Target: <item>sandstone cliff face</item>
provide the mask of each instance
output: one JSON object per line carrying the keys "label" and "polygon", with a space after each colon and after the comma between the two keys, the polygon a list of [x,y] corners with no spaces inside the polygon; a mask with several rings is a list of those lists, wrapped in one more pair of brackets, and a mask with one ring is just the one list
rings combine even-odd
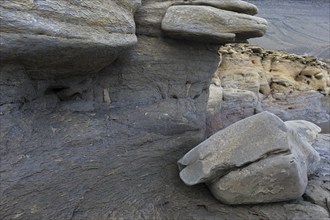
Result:
{"label": "sandstone cliff face", "polygon": [[266,50],[257,46],[242,44],[227,45],[220,48],[219,52],[222,57],[221,64],[214,76],[210,89],[211,93],[208,105],[208,135],[233,123],[239,120],[265,110],[274,113],[284,120],[297,120],[301,119],[311,121],[317,124],[329,123],[330,118],[329,111],[326,105],[329,101],[330,84],[329,65],[321,61],[314,57],[306,57],[279,51],[272,51]]}
{"label": "sandstone cliff face", "polygon": [[[256,213],[244,207],[231,207],[220,204],[209,194],[205,186],[187,189],[177,176],[176,160],[205,138],[206,107],[210,80],[218,65],[217,45],[223,40],[209,41],[214,38],[206,31],[194,41],[182,29],[179,34],[186,40],[178,40],[161,28],[163,19],[168,10],[181,4],[208,7],[216,6],[217,10],[229,10],[249,14],[252,24],[256,23],[251,15],[256,13],[255,7],[241,1],[173,1],[144,0],[139,7],[139,1],[94,1],[3,1],[1,8],[2,56],[0,79],[0,110],[1,202],[0,215],[5,219],[119,219],[165,219],[206,217],[239,218],[254,217]],[[310,215],[323,217],[325,211],[304,201],[298,206],[310,208]],[[260,34],[265,30],[264,20],[263,27],[247,31]],[[230,34],[230,42],[236,42],[236,32]],[[277,208],[291,212],[284,204],[279,204]],[[243,34],[238,40],[246,40]]]}

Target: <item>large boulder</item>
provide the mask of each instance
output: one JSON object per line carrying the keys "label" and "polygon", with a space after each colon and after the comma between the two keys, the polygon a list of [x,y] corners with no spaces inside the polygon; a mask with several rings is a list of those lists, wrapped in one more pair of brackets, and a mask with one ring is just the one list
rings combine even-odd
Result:
{"label": "large boulder", "polygon": [[130,46],[136,44],[134,13],[136,9],[140,4],[140,0],[121,0],[75,1],[56,0],[44,1],[21,1],[17,0],[11,1],[2,1],[0,11],[1,15],[1,62],[9,62],[13,60],[24,64],[32,78],[54,78],[60,76],[76,75],[96,72],[108,65],[118,57],[118,53]]}
{"label": "large boulder", "polygon": [[265,32],[267,24],[266,20],[254,16],[258,10],[253,4],[238,0],[233,1],[225,0],[196,0],[188,1],[178,0],[164,1],[144,0],[142,5],[136,13],[137,33],[149,36],[163,36],[164,34],[171,37],[189,40],[195,40],[205,42],[221,43],[228,42],[244,41],[248,38],[262,36]]}
{"label": "large boulder", "polygon": [[204,182],[208,185],[213,195],[222,202],[228,204],[242,204],[276,202],[296,199],[304,194],[307,184],[307,177],[315,171],[321,158],[311,145],[311,140],[315,140],[316,134],[321,130],[315,125],[306,121],[294,121],[284,122],[273,114],[267,112],[263,112],[240,121],[215,134],[190,151],[178,161],[181,179],[188,185],[193,185]]}

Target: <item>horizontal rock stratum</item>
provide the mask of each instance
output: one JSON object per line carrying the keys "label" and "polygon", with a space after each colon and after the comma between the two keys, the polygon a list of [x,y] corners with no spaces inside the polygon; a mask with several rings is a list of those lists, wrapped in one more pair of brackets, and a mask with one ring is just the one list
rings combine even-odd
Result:
{"label": "horizontal rock stratum", "polygon": [[[196,187],[188,187],[178,178],[177,159],[205,139],[206,109],[210,81],[219,63],[218,45],[210,43],[207,38],[198,42],[189,38],[178,40],[170,37],[160,28],[167,9],[181,5],[204,6],[228,10],[250,15],[256,12],[256,7],[242,1],[224,1],[144,0],[140,1],[128,0],[63,1],[43,0],[3,0],[1,4],[1,24],[11,29],[0,27],[3,41],[0,66],[0,215],[3,220],[22,219],[95,219],[99,220],[118,219],[204,219],[209,217],[216,219],[253,219],[257,217],[281,219],[298,217],[311,218],[322,218],[328,215],[324,208],[306,201],[299,201],[239,208],[219,203],[202,183]],[[22,30],[21,23],[28,22]],[[315,198],[310,189],[309,196]]]}
{"label": "horizontal rock stratum", "polygon": [[161,25],[163,31],[168,35],[175,38],[181,38],[203,41],[208,41],[218,43],[233,42],[255,37],[261,37],[266,33],[267,21],[263,19],[249,15],[223,10],[208,6],[180,6],[172,6],[167,10]]}
{"label": "horizontal rock stratum", "polygon": [[321,129],[315,125],[306,121],[292,121],[284,122],[279,118],[273,114],[267,112],[263,112],[240,121],[218,132],[194,148],[178,161],[179,167],[181,169],[180,178],[188,185],[193,185],[205,182],[209,187],[213,195],[222,202],[228,204],[243,204],[264,203],[284,201],[296,199],[303,195],[307,186],[307,176],[311,174],[315,171],[320,160],[320,156],[311,145],[312,141]]}
{"label": "horizontal rock stratum", "polygon": [[0,12],[1,14],[1,61],[5,62],[13,59],[25,65],[33,77],[38,78],[54,78],[60,76],[89,73],[95,73],[110,63],[118,57],[118,53],[122,50],[137,43],[137,38],[135,34],[135,28],[134,13],[141,2],[140,0],[110,0],[82,1],[51,0],[47,1],[34,1],[6,0],[1,2]]}

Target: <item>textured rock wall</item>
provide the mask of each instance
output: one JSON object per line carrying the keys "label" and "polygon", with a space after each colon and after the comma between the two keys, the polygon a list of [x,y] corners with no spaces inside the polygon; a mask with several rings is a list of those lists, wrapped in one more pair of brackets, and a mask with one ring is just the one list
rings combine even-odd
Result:
{"label": "textured rock wall", "polygon": [[325,62],[321,61],[314,57],[301,56],[278,51],[270,51],[256,46],[244,44],[238,44],[234,45],[227,45],[220,48],[219,52],[222,57],[221,64],[214,76],[210,89],[211,92],[208,105],[208,136],[220,129],[226,127],[234,122],[262,111],[266,110],[274,113],[284,120],[297,120],[301,119],[311,121],[317,124],[324,124],[325,130],[330,120],[329,111],[327,107],[329,100],[330,84],[329,65]]}
{"label": "textured rock wall", "polygon": [[[262,210],[269,210],[268,206],[254,208],[244,207],[232,207],[221,204],[212,197],[204,185],[189,189],[179,180],[176,160],[204,139],[207,101],[209,82],[218,64],[217,41],[209,45],[209,36],[198,38],[199,42],[194,42],[190,39],[180,40],[170,39],[161,28],[162,19],[170,6],[179,4],[206,5],[227,10],[229,6],[235,12],[245,12],[250,15],[256,12],[255,7],[240,1],[193,1],[189,2],[145,0],[140,8],[138,1],[3,1],[1,8],[2,38],[1,89],[0,163],[1,187],[0,214],[3,219],[135,219],[224,218],[233,219],[260,216],[264,215]],[[324,217],[326,211],[310,203],[294,201],[300,204],[279,204],[274,206],[292,216],[298,215]],[[135,11],[136,30],[137,38],[134,33],[133,15]],[[297,211],[290,211],[298,206],[302,209]],[[308,214],[303,214],[306,208],[310,210]],[[273,216],[270,210],[266,216]]]}
{"label": "textured rock wall", "polygon": [[141,2],[140,0],[118,0],[76,1],[56,1],[52,0],[48,1],[16,0],[5,0],[1,2],[0,10],[1,16],[1,63],[14,61],[23,64],[30,76],[37,79],[52,78],[60,76],[79,75],[89,73],[97,72],[117,58],[119,52],[124,49],[135,44],[137,40],[135,33],[134,13]]}

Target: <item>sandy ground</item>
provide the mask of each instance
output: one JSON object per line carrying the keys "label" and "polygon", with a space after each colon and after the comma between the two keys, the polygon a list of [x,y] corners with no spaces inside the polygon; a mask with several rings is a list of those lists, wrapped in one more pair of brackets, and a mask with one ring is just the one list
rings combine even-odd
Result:
{"label": "sandy ground", "polygon": [[283,50],[294,53],[306,55],[314,55],[318,57],[330,59],[330,0],[250,0],[246,0],[258,6],[259,10],[258,16],[268,19],[269,25],[268,31],[265,36],[261,38],[251,39],[249,42],[253,44],[257,44],[268,49]]}

